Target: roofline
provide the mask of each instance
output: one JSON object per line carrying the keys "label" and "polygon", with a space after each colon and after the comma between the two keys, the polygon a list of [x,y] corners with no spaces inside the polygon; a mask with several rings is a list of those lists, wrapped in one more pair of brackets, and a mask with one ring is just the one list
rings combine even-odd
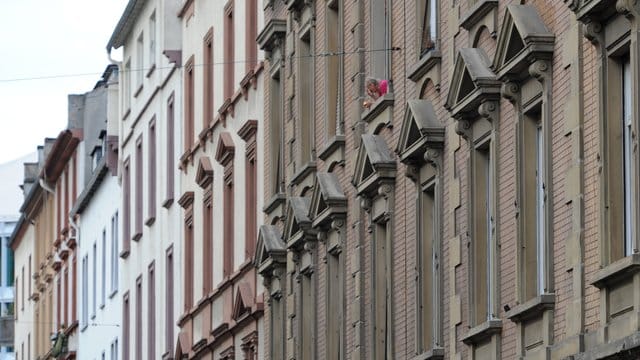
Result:
{"label": "roofline", "polygon": [[100,162],[96,168],[92,177],[87,185],[83,191],[76,200],[76,204],[71,210],[69,216],[74,217],[81,213],[87,208],[96,192],[100,187],[109,170],[106,164],[106,156],[103,156]]}
{"label": "roofline", "polygon": [[114,30],[106,46],[107,53],[110,53],[111,49],[116,49],[124,45],[126,39],[130,33],[142,9],[146,2],[146,0],[129,0],[129,1]]}
{"label": "roofline", "polygon": [[10,237],[8,242],[8,246],[14,251],[16,250],[18,243],[14,248],[14,243],[19,234],[22,230],[23,226],[25,225],[25,221],[26,219],[24,214],[21,214],[19,219]]}

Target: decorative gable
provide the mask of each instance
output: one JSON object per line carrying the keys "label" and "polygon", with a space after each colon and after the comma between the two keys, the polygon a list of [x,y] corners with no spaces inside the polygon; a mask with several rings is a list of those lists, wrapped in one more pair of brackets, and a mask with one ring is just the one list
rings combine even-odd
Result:
{"label": "decorative gable", "polygon": [[333,173],[326,173],[322,172],[316,174],[314,189],[311,199],[310,211],[309,216],[313,221],[313,227],[327,226],[333,218],[338,215],[346,216],[347,208],[347,199],[341,187],[337,176]]}
{"label": "decorative gable", "polygon": [[451,112],[451,115],[457,119],[466,118],[473,118],[477,116],[479,105],[488,100],[499,100],[500,96],[500,84],[490,67],[490,62],[484,50],[476,48],[464,48],[459,50],[454,69],[452,80],[445,107]]}
{"label": "decorative gable", "polygon": [[440,149],[444,147],[445,129],[437,116],[430,100],[409,100],[406,105],[404,118],[396,151],[400,156],[400,161],[404,163],[424,163],[424,152],[429,148],[434,149]]}
{"label": "decorative gable", "polygon": [[529,65],[537,60],[543,59],[548,60],[552,58],[555,39],[554,34],[549,31],[535,8],[530,5],[508,5],[498,40],[496,53],[492,67],[496,70],[498,77],[503,80],[509,79],[516,80],[529,76],[528,69]]}
{"label": "decorative gable", "polygon": [[383,138],[377,135],[365,134],[361,136],[361,141],[358,153],[354,176],[352,182],[357,188],[358,194],[370,196],[374,194],[380,184],[385,181],[395,181],[396,171],[396,163],[391,152]]}
{"label": "decorative gable", "polygon": [[253,294],[250,287],[246,282],[241,281],[236,289],[235,299],[233,304],[232,315],[232,319],[237,321],[245,317],[251,313],[253,304]]}
{"label": "decorative gable", "polygon": [[258,272],[263,276],[270,275],[271,270],[279,266],[284,267],[286,263],[286,246],[282,239],[280,232],[276,226],[272,225],[262,225],[259,229],[258,240],[256,249],[257,249],[254,265],[258,268]]}
{"label": "decorative gable", "polygon": [[286,213],[284,238],[289,248],[299,246],[308,236],[309,238],[314,234],[311,234],[311,221],[308,216],[309,212],[310,200],[308,197],[292,197],[288,199],[288,204]]}
{"label": "decorative gable", "polygon": [[210,159],[206,156],[202,156],[199,160],[198,166],[196,172],[196,183],[203,189],[209,186],[213,181],[213,170],[212,165]]}

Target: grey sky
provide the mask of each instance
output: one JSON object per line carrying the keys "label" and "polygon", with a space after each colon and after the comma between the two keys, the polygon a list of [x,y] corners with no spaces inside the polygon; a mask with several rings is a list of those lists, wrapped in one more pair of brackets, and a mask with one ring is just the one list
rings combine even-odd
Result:
{"label": "grey sky", "polygon": [[[111,34],[128,0],[0,0],[0,164],[35,151],[37,145],[42,144],[45,137],[56,137],[67,125],[67,95],[71,93],[83,93],[92,89],[105,67],[109,64],[105,48]],[[74,76],[51,79],[16,81],[6,81],[14,79],[66,75],[72,74],[91,74],[83,76]]]}

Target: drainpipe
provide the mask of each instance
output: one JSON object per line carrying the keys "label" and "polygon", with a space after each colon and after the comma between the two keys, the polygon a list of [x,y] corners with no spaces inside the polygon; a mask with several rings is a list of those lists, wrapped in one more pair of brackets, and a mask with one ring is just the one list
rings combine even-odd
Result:
{"label": "drainpipe", "polygon": [[[46,182],[44,178],[40,177],[42,178],[39,178],[39,185],[46,191],[52,194],[56,193],[55,192],[53,188]],[[46,171],[45,173],[45,178],[46,176]]]}
{"label": "drainpipe", "polygon": [[111,55],[111,48],[107,50],[107,56],[110,63],[116,65],[120,68],[122,63],[121,61],[114,60]]}

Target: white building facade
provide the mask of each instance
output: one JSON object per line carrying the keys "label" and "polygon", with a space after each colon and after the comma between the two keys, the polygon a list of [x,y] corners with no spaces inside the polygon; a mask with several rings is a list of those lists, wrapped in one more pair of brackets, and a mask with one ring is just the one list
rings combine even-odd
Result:
{"label": "white building facade", "polygon": [[179,20],[176,15],[179,9],[179,1],[161,0],[130,0],[107,45],[107,51],[123,47],[123,58],[120,64],[120,107],[118,119],[118,178],[122,190],[120,220],[120,279],[117,296],[121,302],[119,360],[172,358],[178,333],[177,325],[179,300],[181,288],[179,267],[181,230],[178,225],[181,211],[177,203],[180,186],[180,179],[177,166],[181,144],[180,130],[181,108],[181,41]]}

